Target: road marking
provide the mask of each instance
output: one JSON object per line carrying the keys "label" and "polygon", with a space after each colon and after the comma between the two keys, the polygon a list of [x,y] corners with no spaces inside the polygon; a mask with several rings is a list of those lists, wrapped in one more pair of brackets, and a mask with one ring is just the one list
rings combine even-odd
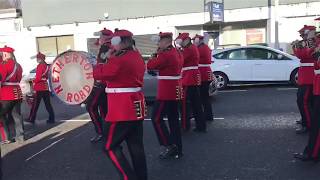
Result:
{"label": "road marking", "polygon": [[299,88],[277,88],[278,91],[282,91],[293,90],[297,90]]}
{"label": "road marking", "polygon": [[48,146],[43,149],[37,153],[31,156],[24,161],[27,162],[40,154],[45,151],[52,147],[56,144],[63,140],[65,138],[62,138],[52,143]]}
{"label": "road marking", "polygon": [[221,90],[223,91],[218,91],[222,93],[235,92],[246,92],[249,90]]}
{"label": "road marking", "polygon": [[62,122],[91,122],[91,120],[89,119],[72,119],[68,120],[59,120]]}
{"label": "road marking", "polygon": [[[214,118],[214,120],[224,120],[226,118]],[[151,121],[151,118],[147,118],[143,120],[150,121]],[[166,118],[164,118],[164,120],[169,120]]]}

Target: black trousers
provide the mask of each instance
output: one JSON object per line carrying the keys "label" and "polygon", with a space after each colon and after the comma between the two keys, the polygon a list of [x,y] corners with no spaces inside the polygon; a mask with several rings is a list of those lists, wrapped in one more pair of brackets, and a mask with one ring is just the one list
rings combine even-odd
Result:
{"label": "black trousers", "polygon": [[[14,100],[10,101],[0,101],[1,106],[0,111],[0,119],[5,126],[6,128],[6,133],[5,131],[8,140],[10,140],[14,138],[23,138],[24,134],[24,129],[22,117],[21,112],[21,100]],[[15,128],[10,128],[13,127]]]}
{"label": "black trousers", "polygon": [[86,101],[86,108],[91,118],[92,122],[94,125],[96,133],[100,135],[103,135],[103,127],[104,120],[106,116],[107,112],[107,95],[105,92],[105,88],[103,87],[94,87],[89,97]]}
{"label": "black trousers", "polygon": [[[143,140],[143,121],[128,121],[124,122],[105,122],[106,130],[106,140],[105,149],[109,157],[114,165],[118,171],[122,180],[147,180],[147,168]],[[128,147],[129,153],[131,157],[133,167],[132,168],[128,160],[124,154],[122,150],[121,144],[125,141]]]}
{"label": "black trousers", "polygon": [[304,127],[311,128],[311,124],[312,108],[312,100],[313,92],[312,94],[313,86],[311,85],[302,85],[304,86],[299,86],[297,93],[297,104],[299,109],[300,115],[301,113],[302,125]]}
{"label": "black trousers", "polygon": [[[181,129],[179,121],[179,101],[175,101],[173,100],[171,101],[156,101],[153,108],[152,116],[152,120],[155,131],[156,132],[159,143],[164,146],[172,145],[176,145],[178,148],[179,153],[182,153],[182,146]],[[167,116],[168,119],[169,129],[163,118]]]}
{"label": "black trousers", "polygon": [[185,98],[184,96],[182,103],[182,128],[185,130],[189,130],[191,125],[191,119],[187,116],[189,115],[191,110],[193,114],[194,115],[196,124],[196,128],[200,130],[205,130],[206,128],[206,122],[203,116],[203,111],[202,106],[199,86],[186,86],[182,88],[184,89],[184,93]]}
{"label": "black trousers", "polygon": [[213,121],[213,114],[211,102],[211,99],[209,95],[209,88],[211,81],[202,82],[202,83],[200,87],[201,101],[204,112],[204,116],[205,120],[209,121]]}
{"label": "black trousers", "polygon": [[50,92],[48,91],[37,91],[35,95],[35,99],[32,106],[29,117],[29,121],[32,122],[34,122],[36,118],[36,115],[41,101],[43,98],[45,105],[46,109],[49,114],[49,120],[47,120],[53,122],[55,121],[55,117],[54,113],[50,100]]}
{"label": "black trousers", "polygon": [[309,135],[308,143],[304,151],[305,154],[309,155],[309,157],[312,157],[316,159],[319,158],[320,144],[320,96],[314,96],[314,103],[313,112],[314,112],[312,117],[311,126],[310,130]]}

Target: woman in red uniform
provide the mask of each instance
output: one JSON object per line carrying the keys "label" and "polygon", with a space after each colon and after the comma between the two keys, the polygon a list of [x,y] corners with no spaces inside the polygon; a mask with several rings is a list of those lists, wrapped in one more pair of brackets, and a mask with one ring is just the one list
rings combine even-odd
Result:
{"label": "woman in red uniform", "polygon": [[[311,124],[311,128],[310,130],[308,143],[306,147],[305,148],[303,153],[295,153],[294,157],[303,161],[308,161],[312,160],[316,162],[318,162],[320,157],[319,158],[320,148],[320,39],[319,37],[315,39],[315,48],[313,48],[313,50],[312,55],[315,60],[314,64],[314,68],[313,89],[313,114]],[[319,18],[315,20],[320,20],[320,18]]]}
{"label": "woman in red uniform", "polygon": [[307,132],[311,127],[312,103],[312,91],[313,85],[314,67],[314,63],[315,59],[312,55],[314,49],[313,49],[312,45],[314,41],[315,35],[315,31],[316,27],[312,26],[305,26],[299,31],[303,40],[294,46],[293,47],[294,54],[300,59],[300,66],[298,72],[298,86],[299,84],[297,95],[297,102],[298,106],[301,116],[301,123],[302,127],[296,131],[299,134]]}
{"label": "woman in red uniform", "polygon": [[[107,86],[106,91],[108,95],[108,113],[106,117],[106,140],[105,149],[109,157],[119,173],[122,179],[127,180],[147,180],[147,169],[143,141],[143,121],[145,117],[145,100],[142,90],[145,65],[140,53],[133,48],[133,44],[132,33],[126,30],[116,30],[111,41],[112,45],[116,52],[108,61],[106,64],[98,64],[94,69],[94,78],[107,81]],[[125,141],[129,150],[132,162],[132,168],[123,152],[121,145]]]}
{"label": "woman in red uniform", "polygon": [[[181,82],[181,71],[183,63],[181,55],[176,48],[172,47],[172,33],[166,32],[168,33],[159,33],[159,38],[158,44],[159,48],[156,56],[149,60],[147,66],[148,70],[159,70],[158,81],[158,87],[157,100],[154,105],[153,109],[152,118],[153,123],[160,145],[164,146],[165,150],[158,156],[162,159],[166,159],[172,157],[178,159],[182,157],[182,145],[181,130],[179,122],[179,114],[178,109],[181,98],[181,93],[182,89]],[[170,132],[167,126],[163,119],[167,115]]]}
{"label": "woman in red uniform", "polygon": [[48,73],[50,68],[48,64],[45,61],[46,56],[43,54],[39,52],[36,56],[36,57],[38,64],[36,70],[36,76],[33,82],[34,85],[33,88],[36,92],[35,95],[35,99],[32,106],[29,117],[28,122],[35,124],[36,115],[41,101],[43,98],[45,105],[46,109],[49,114],[49,118],[46,123],[54,123],[55,121],[55,117],[53,109],[50,100],[50,93],[47,80],[48,80]]}
{"label": "woman in red uniform", "polygon": [[176,39],[176,44],[182,46],[182,52],[184,60],[182,71],[182,79],[183,93],[184,97],[182,103],[182,128],[186,131],[190,130],[190,118],[186,115],[190,113],[190,106],[195,117],[196,127],[192,130],[195,132],[206,132],[206,122],[203,116],[203,111],[201,103],[200,89],[201,81],[201,77],[198,65],[199,65],[200,56],[199,55],[198,48],[191,42],[191,38],[189,37],[189,33],[181,33]]}
{"label": "woman in red uniform", "polygon": [[204,111],[205,120],[210,122],[213,121],[213,115],[211,103],[211,99],[209,95],[209,88],[210,84],[213,80],[213,73],[211,69],[211,49],[204,42],[204,36],[197,35],[192,39],[194,40],[194,44],[198,47],[199,55],[200,55],[199,68],[201,76],[201,85],[200,87],[201,101]]}
{"label": "woman in red uniform", "polygon": [[[94,86],[92,92],[89,97],[86,101],[86,108],[91,118],[93,124],[94,124],[96,135],[89,140],[93,143],[97,142],[101,140],[103,135],[103,122],[106,116],[107,112],[107,97],[105,91],[105,87],[106,87],[105,83],[100,80],[96,79],[95,78]],[[97,64],[105,64],[108,58],[108,52],[110,48],[111,44],[111,40],[113,33],[112,31],[105,28],[104,29],[94,34],[96,34],[100,36],[96,44],[100,46],[99,51],[97,57]]]}
{"label": "woman in red uniform", "polygon": [[20,109],[22,100],[22,94],[20,86],[20,82],[22,77],[22,69],[21,65],[16,62],[14,55],[14,49],[10,47],[5,46],[4,48],[0,48],[0,52],[2,53],[3,63],[2,61],[1,81],[1,85],[0,102],[1,106],[0,113],[0,122],[9,122],[8,116],[11,116],[14,124],[14,129],[15,137],[13,138],[9,137],[10,140],[20,141],[24,141],[24,132],[22,118]]}

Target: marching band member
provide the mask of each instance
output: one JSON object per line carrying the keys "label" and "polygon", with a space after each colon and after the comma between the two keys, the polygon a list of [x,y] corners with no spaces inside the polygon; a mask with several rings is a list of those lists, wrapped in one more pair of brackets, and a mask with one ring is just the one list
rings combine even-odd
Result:
{"label": "marching band member", "polygon": [[[109,157],[118,171],[122,179],[133,180],[147,180],[147,168],[143,142],[143,121],[145,117],[145,100],[142,90],[145,65],[140,53],[133,49],[133,45],[132,32],[125,30],[115,30],[111,43],[116,52],[108,61],[106,64],[98,64],[94,69],[94,78],[107,81],[107,86],[106,91],[108,95],[108,113],[106,117],[106,140],[105,149]],[[125,141],[129,150],[132,162],[132,168],[123,152],[121,145]]]}
{"label": "marching band member", "polygon": [[200,92],[201,78],[200,72],[198,67],[200,58],[198,50],[196,46],[191,43],[191,38],[189,37],[189,33],[180,33],[178,37],[176,38],[175,43],[182,47],[182,51],[184,60],[182,71],[183,99],[182,102],[182,128],[186,131],[190,130],[190,119],[187,115],[190,110],[189,108],[190,106],[195,117],[196,126],[194,130],[196,132],[206,132],[206,122],[203,116],[203,112],[201,104]]}
{"label": "marching band member", "polygon": [[35,123],[35,121],[37,113],[41,100],[43,99],[46,109],[49,114],[49,118],[46,123],[54,123],[55,121],[55,117],[53,109],[50,100],[50,92],[48,86],[48,75],[50,67],[45,61],[46,57],[45,55],[40,52],[38,52],[38,53],[35,57],[37,61],[38,64],[36,70],[36,75],[34,80],[33,81],[33,88],[35,91],[35,98],[33,102],[29,117],[27,121],[33,124]]}
{"label": "marching band member", "polygon": [[[313,89],[313,115],[311,119],[311,128],[310,130],[308,142],[305,148],[303,153],[295,153],[294,157],[303,161],[309,161],[314,160],[312,161],[318,162],[320,157],[319,158],[320,148],[320,38],[318,37],[314,39],[314,46],[312,49],[312,53],[314,60],[315,58],[314,67]],[[315,19],[320,21],[320,18]]]}
{"label": "marching band member", "polygon": [[[157,102],[155,102],[152,114],[152,120],[160,145],[164,146],[165,150],[158,156],[162,159],[166,159],[172,157],[177,159],[182,157],[182,144],[181,131],[179,121],[179,111],[178,109],[181,98],[182,88],[180,78],[181,71],[183,64],[183,60],[178,50],[173,47],[172,42],[172,33],[167,32],[165,33],[160,32],[158,37],[158,51],[156,55],[148,61],[147,66],[148,70],[159,70],[158,85]],[[163,119],[165,115],[168,117],[169,131],[167,126]]]}
{"label": "marching band member", "polygon": [[298,86],[299,84],[297,95],[297,102],[301,116],[302,120],[301,125],[303,126],[295,131],[299,134],[307,132],[311,127],[312,102],[312,89],[314,73],[314,63],[315,59],[313,58],[312,53],[314,48],[314,44],[315,32],[316,27],[306,25],[299,31],[303,40],[294,42],[293,50],[295,55],[300,59],[300,66],[298,72]]}
{"label": "marching band member", "polygon": [[210,122],[211,121],[213,121],[213,114],[212,110],[211,101],[209,94],[209,88],[210,84],[213,80],[213,73],[211,69],[211,49],[204,42],[204,36],[197,35],[192,39],[194,40],[194,44],[198,47],[199,55],[200,55],[199,68],[201,75],[201,83],[200,90],[202,106],[203,106],[205,119]]}
{"label": "marching band member", "polygon": [[3,58],[2,67],[2,71],[0,72],[1,76],[1,85],[0,102],[1,106],[0,113],[0,120],[2,123],[7,122],[11,123],[8,118],[8,116],[11,116],[14,124],[15,132],[15,138],[13,139],[9,138],[9,140],[18,141],[24,141],[24,132],[23,123],[22,119],[21,112],[22,92],[19,84],[21,80],[22,76],[22,68],[20,64],[16,62],[14,55],[14,49],[10,47],[5,46],[4,48],[0,48],[0,52],[2,53],[2,60]]}
{"label": "marching band member", "polygon": [[[107,97],[105,91],[105,84],[99,80],[95,79],[94,86],[92,92],[89,97],[86,101],[86,108],[90,116],[95,128],[96,136],[95,136],[89,140],[92,142],[97,142],[101,140],[103,135],[103,123],[107,113]],[[97,64],[105,64],[108,58],[108,51],[110,50],[111,46],[111,40],[113,33],[112,31],[105,28],[104,29],[95,34],[100,36],[96,44],[100,46],[99,51],[97,57]]]}

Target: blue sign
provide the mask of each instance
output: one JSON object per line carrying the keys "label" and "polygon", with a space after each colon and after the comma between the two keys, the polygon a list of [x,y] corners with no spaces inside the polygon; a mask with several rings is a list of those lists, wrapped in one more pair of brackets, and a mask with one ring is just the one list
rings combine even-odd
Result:
{"label": "blue sign", "polygon": [[223,3],[221,3],[210,1],[212,2],[207,3],[205,7],[205,12],[208,12],[209,10],[211,22],[223,22],[224,20],[224,7]]}

